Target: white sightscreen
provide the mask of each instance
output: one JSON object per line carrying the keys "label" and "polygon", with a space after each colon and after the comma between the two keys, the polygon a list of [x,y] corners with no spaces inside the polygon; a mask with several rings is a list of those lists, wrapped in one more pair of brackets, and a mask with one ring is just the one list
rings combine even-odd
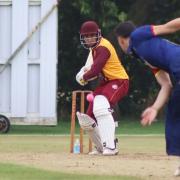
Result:
{"label": "white sightscreen", "polygon": [[[11,53],[11,46],[12,40],[11,31],[12,25],[11,27],[12,21],[12,9],[11,5],[6,4],[8,5],[3,4],[5,5],[0,6],[0,63],[1,63],[4,63]],[[9,65],[4,71],[3,73],[0,73],[0,109],[2,113],[8,113],[10,112],[11,94],[11,69]],[[2,64],[0,66],[1,69]]]}
{"label": "white sightscreen", "polygon": [[[32,37],[28,44],[28,59],[32,60],[39,59],[40,57],[40,31],[38,30]],[[39,21],[41,16],[40,5],[30,5],[29,8],[29,13],[28,17],[29,21],[28,27],[30,33],[32,29],[36,26]]]}
{"label": "white sightscreen", "polygon": [[[56,116],[56,85],[57,79],[56,75],[57,53],[57,9],[55,9],[43,23],[39,30],[34,33],[29,42],[24,45],[13,58],[11,62],[1,74],[0,72],[0,113],[10,118],[12,125],[13,123],[28,124],[56,124],[57,121]],[[30,34],[34,28],[52,8],[56,0],[0,0],[0,69],[5,62],[19,47]]]}
{"label": "white sightscreen", "polygon": [[[1,74],[0,72],[0,108],[2,113],[6,112],[7,113],[11,112],[10,111],[11,97],[11,69],[9,65]],[[1,69],[1,65],[0,67]]]}
{"label": "white sightscreen", "polygon": [[8,57],[11,53],[11,44],[12,40],[11,31],[12,27],[11,26],[12,22],[12,18],[11,15],[12,17],[11,9],[12,11],[11,5],[2,5],[4,6],[0,6],[0,60],[2,63],[5,59],[9,58]]}
{"label": "white sightscreen", "polygon": [[40,90],[40,66],[36,64],[37,65],[29,65],[28,68],[28,90],[27,88],[28,92],[27,95],[28,95],[27,104],[28,110],[27,108],[28,113],[38,113],[39,111],[39,106],[40,94],[39,96]]}

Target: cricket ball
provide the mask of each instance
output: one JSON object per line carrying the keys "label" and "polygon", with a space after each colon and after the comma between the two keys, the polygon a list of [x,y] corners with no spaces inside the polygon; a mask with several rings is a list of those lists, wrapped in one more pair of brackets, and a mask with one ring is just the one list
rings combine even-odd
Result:
{"label": "cricket ball", "polygon": [[88,102],[92,102],[94,99],[94,95],[91,93],[89,93],[86,97],[86,98]]}

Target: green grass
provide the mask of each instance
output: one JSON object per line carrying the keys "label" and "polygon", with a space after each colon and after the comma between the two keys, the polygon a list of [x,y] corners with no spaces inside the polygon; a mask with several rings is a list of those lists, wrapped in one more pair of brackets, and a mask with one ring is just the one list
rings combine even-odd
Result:
{"label": "green grass", "polygon": [[[67,121],[63,120],[59,122],[57,126],[53,126],[29,125],[12,125],[10,130],[9,133],[10,134],[70,134],[70,122],[68,119]],[[119,126],[120,127],[116,128],[116,133],[119,134],[164,134],[164,123],[162,120],[154,123],[150,126],[146,127],[142,127],[139,121],[126,118],[119,122]],[[80,124],[76,123],[76,134],[80,133],[79,132],[79,125]]]}
{"label": "green grass", "polygon": [[[59,122],[57,126],[53,126],[39,125],[11,125],[11,127],[9,133],[10,134],[69,134],[70,132],[70,123],[69,121],[65,122],[67,121],[61,121],[63,122]],[[77,123],[76,129],[78,129],[78,125]]]}
{"label": "green grass", "polygon": [[[143,180],[147,179],[143,176],[137,175],[132,174],[132,176],[123,175],[123,173],[119,168],[120,175],[95,175],[94,173],[90,174],[91,171],[85,173],[80,169],[78,170],[79,166],[83,166],[83,162],[88,160],[88,156],[83,155],[84,161],[77,159],[77,156],[68,154],[69,150],[69,136],[36,135],[10,135],[6,136],[0,136],[0,140],[1,144],[0,149],[2,159],[0,163],[0,180],[57,180],[100,180]],[[137,158],[146,155],[144,154],[150,155],[165,154],[164,150],[165,146],[164,136],[119,136],[120,143],[119,145],[120,149],[120,153],[126,155],[134,156]],[[74,171],[68,167],[75,167],[73,162],[78,162],[78,165],[75,169],[79,171]],[[66,159],[72,158],[72,161],[66,162],[64,166],[58,161],[66,161]],[[104,171],[102,170],[106,167],[106,163],[102,167],[98,165],[99,171]],[[85,147],[84,149],[87,153],[87,136],[84,143]],[[101,157],[96,161],[94,158],[95,164],[101,164]],[[94,168],[94,166],[90,163],[88,167]],[[63,167],[67,167],[68,168],[63,172]],[[60,168],[51,168],[52,165]],[[121,161],[117,159],[117,162],[121,163]],[[105,160],[107,163],[107,159],[105,156]],[[48,160],[52,158],[52,162]],[[86,162],[84,167],[87,167]],[[111,162],[114,161],[110,158]],[[43,164],[45,163],[45,169]],[[112,174],[111,171],[108,173]],[[54,160],[57,158],[57,161]],[[56,157],[55,159],[52,157]],[[132,160],[131,158],[130,164]]]}
{"label": "green grass", "polygon": [[[0,136],[0,143],[1,141],[0,152],[3,153],[36,153],[57,153],[57,154],[70,151],[70,137],[68,136],[62,136],[40,135],[27,135],[29,136],[23,135],[9,135],[7,136]],[[164,152],[165,143],[164,138],[164,136],[128,136],[125,135],[123,136],[118,137],[119,141],[119,145],[121,153],[125,152],[128,153],[139,153],[139,152],[151,154],[152,153],[157,154],[160,152]],[[88,144],[87,140],[89,139],[85,135],[84,140],[84,152],[88,152]]]}
{"label": "green grass", "polygon": [[133,180],[140,180],[140,178],[127,176],[111,176],[89,175],[71,174],[64,173],[52,171],[44,170],[36,168],[34,168],[26,166],[11,164],[0,163],[0,180],[20,180],[18,179],[27,180],[85,180],[83,179],[90,180]]}
{"label": "green grass", "polygon": [[[81,171],[77,172],[68,171],[64,171],[64,173],[60,167],[58,170],[49,168],[45,169],[35,165],[29,161],[25,166],[23,160],[21,163],[21,153],[23,157],[38,157],[42,154],[47,155],[51,153],[52,157],[62,153],[69,152],[70,142],[70,121],[65,121],[61,120],[57,126],[44,126],[16,125],[12,125],[8,135],[5,134],[0,136],[0,140],[1,144],[0,148],[0,152],[6,156],[10,156],[8,160],[8,157],[4,162],[1,158],[0,167],[0,180],[20,180],[18,179],[27,180],[80,180],[141,180],[145,179],[144,176],[135,176],[137,177],[129,176],[124,176],[123,174],[114,176],[110,175],[101,175],[85,174]],[[120,135],[119,140],[120,153],[125,154],[136,155],[141,154],[151,154],[151,155],[164,153],[165,145],[164,136],[140,136],[138,135],[155,134],[164,134],[164,122],[160,121],[153,123],[152,126],[146,127],[142,127],[139,121],[126,118],[119,122],[119,126],[116,130],[116,134]],[[88,152],[88,138],[86,135],[84,138],[84,152]],[[76,133],[78,136],[79,127],[78,122],[76,125]],[[11,159],[11,156],[16,156],[15,160]],[[45,164],[46,162],[44,158],[39,161],[44,161]],[[61,137],[62,134],[67,134]],[[18,160],[19,157],[20,163]]]}
{"label": "green grass", "polygon": [[119,123],[119,127],[116,129],[116,133],[119,134],[164,134],[164,121],[160,120],[156,122],[155,122],[150,126],[143,127],[140,123],[140,121],[129,119],[131,120],[126,119],[128,120],[124,120]]}

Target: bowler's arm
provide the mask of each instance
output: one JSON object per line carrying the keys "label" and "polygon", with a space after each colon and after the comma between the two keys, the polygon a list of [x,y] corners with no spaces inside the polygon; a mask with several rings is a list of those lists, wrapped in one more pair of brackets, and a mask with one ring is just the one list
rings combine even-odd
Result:
{"label": "bowler's arm", "polygon": [[166,23],[161,25],[157,25],[153,26],[153,31],[154,35],[160,35],[173,33],[179,30],[180,30],[180,18],[176,18],[176,19],[170,21]]}
{"label": "bowler's arm", "polygon": [[141,116],[141,123],[143,126],[148,125],[149,125],[154,121],[155,121],[157,115],[159,111],[167,101],[169,98],[172,87],[172,84],[168,73],[162,70],[160,70],[155,76],[157,81],[161,87],[160,91],[159,92],[157,97],[152,106],[149,107],[144,110]]}
{"label": "bowler's arm", "polygon": [[168,73],[162,70],[160,70],[155,77],[157,81],[161,87],[161,88],[155,101],[153,105],[151,106],[154,108],[158,110],[160,110],[167,101],[169,97],[172,87],[172,84]]}

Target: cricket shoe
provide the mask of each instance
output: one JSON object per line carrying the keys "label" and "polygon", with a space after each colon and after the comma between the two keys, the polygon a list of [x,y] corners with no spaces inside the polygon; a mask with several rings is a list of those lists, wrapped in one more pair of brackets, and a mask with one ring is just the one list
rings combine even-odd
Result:
{"label": "cricket shoe", "polygon": [[108,148],[104,148],[103,153],[101,153],[105,156],[110,156],[117,155],[119,151],[118,150],[117,148],[113,149]]}
{"label": "cricket shoe", "polygon": [[175,172],[174,175],[175,176],[180,176],[180,167],[178,167]]}
{"label": "cricket shoe", "polygon": [[97,150],[98,149],[95,149],[87,154],[92,155],[102,155],[102,152]]}
{"label": "cricket shoe", "polygon": [[95,146],[93,151],[92,151],[87,154],[92,155],[102,155],[102,150],[101,149],[97,149],[97,147]]}

